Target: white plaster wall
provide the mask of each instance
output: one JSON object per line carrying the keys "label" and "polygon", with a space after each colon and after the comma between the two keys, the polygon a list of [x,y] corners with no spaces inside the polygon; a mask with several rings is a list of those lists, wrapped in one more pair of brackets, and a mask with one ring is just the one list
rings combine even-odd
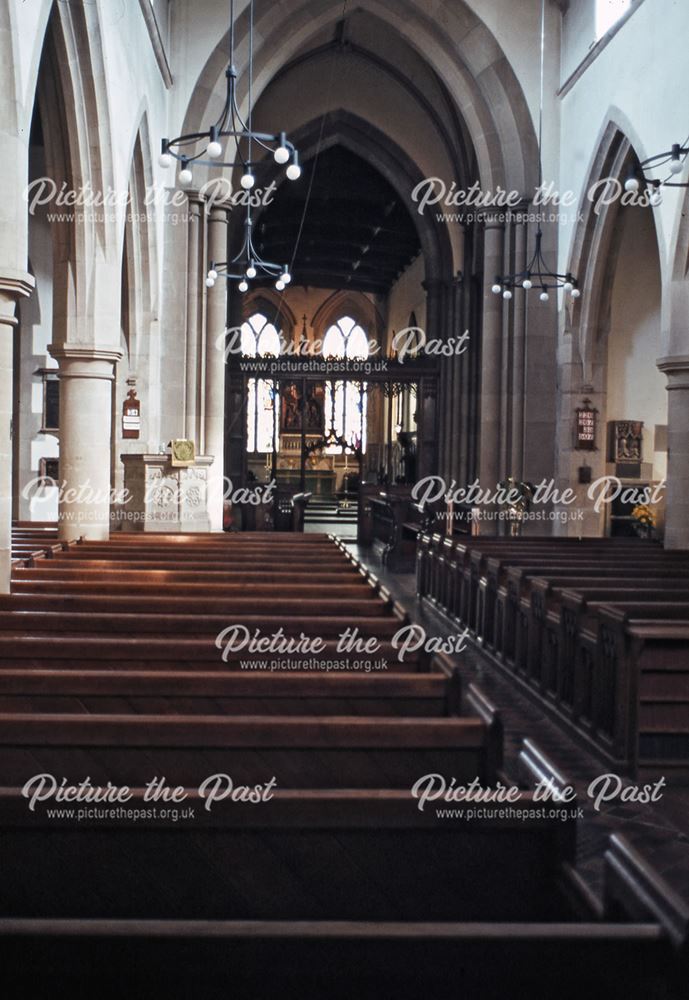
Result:
{"label": "white plaster wall", "polygon": [[[686,41],[689,36],[689,5],[683,0],[644,0],[566,94],[561,98],[560,191],[574,191],[582,202],[587,196],[587,178],[599,139],[610,119],[616,122],[629,138],[640,159],[668,149],[672,143],[685,141],[687,131],[687,117],[681,82],[686,73]],[[668,191],[661,206],[654,210],[659,246],[663,284],[669,280],[682,204],[681,191]],[[571,68],[581,50],[581,38],[591,38],[584,13],[591,8],[593,0],[572,0],[565,21],[563,67]],[[576,222],[575,216],[560,227],[560,269],[565,270],[570,255]],[[665,329],[662,352],[672,353],[669,331]],[[583,36],[566,25],[582,25]],[[684,350],[689,351],[689,333]]]}

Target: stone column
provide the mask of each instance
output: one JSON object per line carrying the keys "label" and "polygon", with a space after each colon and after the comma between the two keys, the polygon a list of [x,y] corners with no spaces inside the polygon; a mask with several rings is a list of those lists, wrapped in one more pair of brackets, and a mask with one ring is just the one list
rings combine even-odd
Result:
{"label": "stone column", "polygon": [[[422,479],[422,468],[439,469],[441,475],[446,475],[446,416],[445,409],[450,407],[447,398],[447,382],[448,366],[444,365],[439,372],[437,397],[434,397],[432,406],[426,406],[421,385],[418,390],[419,417],[422,421],[423,433],[418,435],[418,447],[417,476]],[[447,284],[444,280],[437,278],[423,280],[422,285],[426,293],[426,336],[428,340],[445,340],[445,308]],[[437,406],[440,401],[439,413]]]}
{"label": "stone column", "polygon": [[[456,479],[460,486],[464,485],[461,481],[460,464],[466,460],[466,444],[465,440],[466,428],[463,424],[463,371],[468,359],[465,354],[454,354],[449,360],[452,371],[451,393],[450,400],[451,409],[450,420],[449,468],[448,475],[450,479]],[[453,277],[451,294],[452,306],[452,326],[451,335],[458,342],[464,333],[463,320],[463,276],[461,272]],[[473,349],[470,342],[466,351]]]}
{"label": "stone column", "polygon": [[[524,468],[524,413],[526,390],[526,316],[527,294],[520,291],[516,296],[514,322],[513,344],[512,387],[511,412],[512,445],[509,466],[511,474],[520,480],[523,476]],[[517,221],[515,231],[515,270],[519,272],[526,268],[527,244],[527,223]]]}
{"label": "stone column", "polygon": [[667,376],[668,404],[668,464],[666,497],[665,548],[670,549],[689,549],[689,356],[666,357],[657,362],[657,367]]}
{"label": "stone column", "polygon": [[12,423],[13,401],[13,334],[17,321],[15,314],[17,300],[30,294],[34,286],[34,279],[30,274],[20,271],[5,271],[0,277],[0,593],[8,593],[10,588],[12,489]]}
{"label": "stone column", "polygon": [[480,438],[478,469],[481,488],[493,492],[502,477],[500,466],[500,418],[501,402],[500,398],[502,355],[502,332],[504,303],[502,297],[492,293],[491,289],[496,277],[503,272],[503,256],[504,224],[490,221],[486,222],[484,241],[484,284],[481,353]]}
{"label": "stone column", "polygon": [[[224,465],[225,343],[222,335],[227,323],[227,280],[221,276],[212,288],[207,289],[205,380],[204,453],[213,457],[213,463],[208,472],[208,508],[211,531],[221,531],[223,523]],[[220,207],[211,207],[208,219],[208,259],[217,262],[227,260],[227,210]]]}
{"label": "stone column", "polygon": [[59,480],[62,487],[59,509],[59,534],[62,539],[71,540],[81,537],[99,540],[108,539],[110,530],[112,383],[114,379],[114,366],[122,357],[122,352],[114,348],[69,343],[62,345],[50,345],[48,351],[59,363],[60,389],[60,459]]}
{"label": "stone column", "polygon": [[197,449],[201,448],[199,419],[200,383],[199,377],[201,373],[200,362],[200,315],[201,289],[200,258],[202,242],[201,228],[203,207],[200,201],[189,196],[189,211],[187,261],[187,311],[186,344],[185,413],[185,434],[187,438],[194,441]]}

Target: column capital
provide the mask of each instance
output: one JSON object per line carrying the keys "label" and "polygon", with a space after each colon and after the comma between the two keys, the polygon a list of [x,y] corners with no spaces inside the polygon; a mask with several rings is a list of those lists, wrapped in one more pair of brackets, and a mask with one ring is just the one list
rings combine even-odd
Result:
{"label": "column capital", "polygon": [[13,327],[17,325],[17,318],[15,314],[17,299],[30,296],[35,287],[35,278],[29,273],[21,270],[5,269],[0,275],[0,326],[4,325]]}
{"label": "column capital", "polygon": [[669,391],[676,389],[689,389],[689,355],[681,355],[658,359],[655,364],[659,370],[666,375],[668,380],[667,389]]}
{"label": "column capital", "polygon": [[81,378],[104,379],[110,381],[114,380],[114,366],[123,358],[123,352],[115,347],[102,347],[98,345],[67,344],[48,344],[48,351],[54,359],[58,361],[60,378]]}
{"label": "column capital", "polygon": [[212,220],[214,215],[218,217],[213,221],[227,221],[229,212],[233,209],[232,201],[213,198],[204,200],[205,208],[207,216]]}
{"label": "column capital", "polygon": [[504,231],[505,229],[504,213],[498,212],[497,211],[492,213],[485,213],[483,225],[484,230],[497,230]]}

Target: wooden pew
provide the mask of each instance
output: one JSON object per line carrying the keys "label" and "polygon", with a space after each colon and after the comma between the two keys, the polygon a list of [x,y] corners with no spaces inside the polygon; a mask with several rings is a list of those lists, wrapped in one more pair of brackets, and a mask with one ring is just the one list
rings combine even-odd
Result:
{"label": "wooden pew", "polygon": [[[210,811],[192,784],[186,799],[175,806],[178,818],[159,816],[171,803],[159,803],[155,817],[139,792],[123,806],[150,813],[130,821],[105,806],[73,803],[85,811],[79,823],[48,817],[49,802],[36,803],[33,813],[18,792],[1,794],[0,809],[4,862],[0,879],[0,904],[4,916],[98,918],[105,912],[112,918],[161,918],[269,920],[547,920],[563,918],[569,911],[557,886],[563,864],[574,860],[575,820],[537,818],[529,793],[505,817],[503,804],[486,802],[472,820],[439,818],[431,802],[421,811],[408,790],[271,790],[272,798],[256,804],[226,800],[213,802]],[[51,856],[44,851],[46,830],[53,845]],[[193,820],[180,818],[183,808],[194,809]],[[228,769],[237,786],[241,777]]]}
{"label": "wooden pew", "polygon": [[166,586],[153,593],[129,592],[125,586],[121,591],[97,593],[80,590],[63,594],[51,588],[49,593],[29,591],[0,596],[0,616],[4,612],[52,612],[96,613],[139,613],[143,615],[187,616],[194,613],[207,619],[211,616],[230,615],[241,621],[249,614],[253,619],[262,599],[266,600],[272,617],[283,616],[288,623],[297,616],[315,618],[342,618],[355,620],[363,618],[385,618],[390,608],[373,593],[353,596],[337,591],[323,591],[321,597],[315,596],[313,590],[306,596],[287,597],[283,590],[253,594],[249,588],[242,594],[208,594],[205,590],[187,595],[169,592]]}
{"label": "wooden pew", "polygon": [[[606,737],[614,753],[624,758],[631,772],[645,777],[670,776],[673,781],[689,782],[689,700],[686,695],[686,679],[689,675],[689,603],[664,603],[660,606],[645,603],[627,602],[600,606],[596,610],[594,649],[595,655],[591,670],[594,682],[590,712],[592,730],[599,738]],[[652,683],[658,671],[671,679],[667,689],[654,690]],[[577,659],[578,670],[583,673],[589,666],[580,652]],[[620,705],[611,704],[612,699],[624,699]]]}
{"label": "wooden pew", "polygon": [[552,997],[554,988],[563,1000],[578,1000],[584,996],[646,1000],[649,996],[682,999],[684,965],[671,946],[662,927],[650,919],[633,921],[548,922],[268,921],[105,919],[12,919],[0,920],[0,959],[8,979],[29,984],[31,997],[52,998],[56,980],[74,994],[117,1000],[124,996],[142,998],[160,995],[177,998],[200,995],[209,1000],[222,1000],[229,996],[298,996],[304,1000],[350,1000],[355,975],[357,996],[371,1000],[385,994],[404,1000],[456,1000],[458,994],[471,1000],[501,996]]}
{"label": "wooden pew", "polygon": [[[582,552],[593,546],[598,552],[602,549],[621,552],[645,547],[657,551],[659,547],[634,539],[585,539],[541,537],[517,538],[473,537],[463,539],[454,537],[449,539],[443,534],[437,532],[433,534],[424,533],[420,534],[417,558],[417,593],[439,606],[442,602],[441,590],[450,586],[456,591],[454,614],[463,621],[469,622],[474,612],[479,578],[484,567],[480,558],[472,564],[472,553],[483,553],[483,558],[496,553],[510,553],[517,554],[545,552]],[[457,579],[450,583],[443,579],[442,562],[456,571]]]}
{"label": "wooden pew", "polygon": [[369,616],[365,617],[292,615],[287,621],[282,615],[240,614],[215,614],[205,615],[198,613],[177,614],[93,611],[65,611],[56,603],[50,610],[46,604],[47,599],[41,598],[43,610],[29,610],[0,611],[0,632],[10,632],[18,635],[42,633],[63,634],[96,633],[100,635],[158,636],[216,637],[230,625],[239,624],[246,626],[250,631],[259,630],[264,637],[276,634],[281,627],[287,635],[326,639],[341,636],[345,628],[355,629],[361,638],[375,638],[381,641],[393,639],[403,623],[394,617]]}
{"label": "wooden pew", "polygon": [[222,644],[218,647],[213,636],[190,637],[176,634],[172,636],[146,634],[101,634],[96,630],[75,635],[45,632],[14,634],[0,631],[0,670],[52,669],[78,671],[103,669],[171,672],[176,670],[189,671],[247,671],[270,674],[274,677],[296,668],[292,664],[297,660],[305,670],[305,660],[309,661],[308,669],[331,676],[343,670],[380,675],[388,671],[408,673],[429,669],[422,652],[410,653],[400,663],[398,653],[389,640],[380,639],[374,652],[368,653],[355,649],[349,652],[338,649],[338,638],[326,638],[323,649],[318,655],[238,652],[228,652],[226,661]]}
{"label": "wooden pew", "polygon": [[500,759],[501,748],[496,745],[495,732],[480,718],[399,719],[388,717],[245,716],[52,715],[0,714],[0,786],[20,787],[35,774],[57,770],[64,775],[87,773],[94,782],[141,786],[159,774],[174,776],[175,784],[195,785],[210,773],[227,772],[240,784],[265,783],[274,777],[283,788],[410,788],[419,777],[429,773],[451,774],[460,782],[478,778],[483,784],[493,780],[495,761]]}
{"label": "wooden pew", "polygon": [[349,674],[320,675],[306,672],[273,675],[256,673],[236,674],[204,671],[62,670],[12,670],[0,669],[0,713],[100,714],[243,715],[357,715],[419,717],[440,717],[460,714],[461,698],[459,675],[387,673],[381,676]]}
{"label": "wooden pew", "polygon": [[[637,571],[642,574],[646,569],[663,569],[689,573],[689,555],[684,553],[667,553],[660,551],[647,554],[617,553],[604,550],[600,552],[578,552],[574,554],[548,551],[535,558],[532,553],[521,556],[495,556],[485,558],[485,568],[478,585],[475,615],[468,622],[488,647],[495,648],[496,637],[503,637],[503,616],[497,613],[504,608],[508,598],[507,589],[502,590],[502,603],[498,606],[498,597],[507,581],[507,573],[511,570],[513,575],[519,567],[534,576],[548,576],[550,572],[559,573],[566,569],[577,570],[603,569],[616,570],[628,574]],[[481,561],[481,554],[474,554],[472,561]],[[516,595],[509,595],[513,607],[516,602]]]}
{"label": "wooden pew", "polygon": [[[522,567],[509,567],[508,572],[508,602],[502,653],[506,662],[514,664],[514,669],[525,674],[529,661],[536,662],[536,652],[542,646],[541,631],[545,616],[559,603],[559,596],[562,590],[588,586],[594,583],[601,586],[624,587],[629,584],[629,575],[620,575],[620,571],[596,566],[584,571],[577,569],[545,577],[533,575]],[[678,576],[664,568],[656,569],[644,568],[644,580],[650,586],[661,585],[669,589],[682,589],[686,584],[687,576],[683,574]],[[518,607],[510,609],[509,600],[516,600],[519,593]]]}

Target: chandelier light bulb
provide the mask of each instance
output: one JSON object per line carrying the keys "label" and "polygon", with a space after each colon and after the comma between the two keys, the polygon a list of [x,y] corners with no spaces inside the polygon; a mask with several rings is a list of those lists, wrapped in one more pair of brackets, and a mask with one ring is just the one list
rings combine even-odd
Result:
{"label": "chandelier light bulb", "polygon": [[208,276],[205,281],[206,287],[211,288],[215,285],[215,279],[209,276]]}
{"label": "chandelier light bulb", "polygon": [[273,155],[276,163],[280,165],[283,165],[288,162],[290,156],[288,148],[284,145],[279,145],[275,150]]}
{"label": "chandelier light bulb", "polygon": [[573,291],[573,286],[572,282],[568,281],[566,281],[563,286],[565,292],[570,293]]}
{"label": "chandelier light bulb", "polygon": [[298,156],[295,150],[292,161],[286,169],[286,175],[289,180],[294,181],[298,179],[301,175],[301,168],[298,161]]}
{"label": "chandelier light bulb", "polygon": [[243,293],[247,291],[249,287],[249,286],[248,282],[244,279],[243,279],[239,282],[238,287],[239,291]]}
{"label": "chandelier light bulb", "polygon": [[572,289],[571,296],[574,299],[578,299],[581,295],[581,291],[576,287]]}
{"label": "chandelier light bulb", "polygon": [[682,160],[678,157],[673,157],[670,162],[669,167],[670,172],[674,175],[680,174],[683,169],[683,164]]}
{"label": "chandelier light bulb", "polygon": [[213,268],[211,268],[208,272],[208,278],[212,279],[214,281],[216,280],[218,276],[218,271]]}
{"label": "chandelier light bulb", "polygon": [[492,286],[492,292],[497,295],[501,293],[502,292],[502,288],[500,284],[497,283]]}
{"label": "chandelier light bulb", "polygon": [[525,278],[522,284],[522,288],[527,291],[531,289],[533,287],[532,282],[529,278]]}
{"label": "chandelier light bulb", "polygon": [[252,279],[256,277],[257,271],[252,261],[247,268],[246,273],[246,277]]}
{"label": "chandelier light bulb", "polygon": [[502,294],[504,300],[508,300],[512,299],[512,294],[511,290],[507,289],[505,289]]}
{"label": "chandelier light bulb", "polygon": [[210,158],[219,158],[222,154],[222,148],[221,144],[217,141],[213,140],[208,145],[206,150],[207,154]]}
{"label": "chandelier light bulb", "polygon": [[250,190],[254,186],[255,180],[253,174],[249,171],[248,171],[242,175],[240,182],[241,186],[246,190]]}
{"label": "chandelier light bulb", "polygon": [[636,177],[632,176],[625,181],[624,187],[626,192],[630,193],[634,193],[638,191],[640,187],[639,181]]}
{"label": "chandelier light bulb", "polygon": [[283,291],[285,287],[285,285],[283,281],[279,278],[275,283],[275,288],[279,291]]}
{"label": "chandelier light bulb", "polygon": [[166,152],[160,154],[158,160],[159,166],[165,169],[169,168],[172,162],[172,158],[170,154]]}
{"label": "chandelier light bulb", "polygon": [[293,278],[286,267],[281,276],[282,281],[285,285],[290,283]]}
{"label": "chandelier light bulb", "polygon": [[184,167],[179,174],[179,180],[182,185],[187,186],[191,184],[193,179],[192,171],[188,167]]}
{"label": "chandelier light bulb", "polygon": [[541,292],[539,297],[541,302],[545,302],[544,303],[549,301],[549,296],[548,292],[544,290],[544,291]]}

